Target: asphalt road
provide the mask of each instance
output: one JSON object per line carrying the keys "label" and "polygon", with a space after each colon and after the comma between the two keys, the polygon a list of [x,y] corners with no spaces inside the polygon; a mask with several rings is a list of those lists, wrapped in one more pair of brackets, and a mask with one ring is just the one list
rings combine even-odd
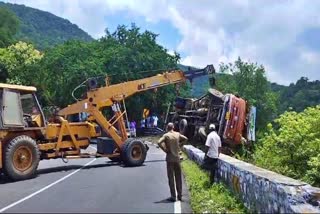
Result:
{"label": "asphalt road", "polygon": [[[70,160],[67,164],[63,163],[61,159],[41,161],[38,170],[38,176],[33,179],[16,182],[11,182],[0,176],[0,212],[29,212],[33,213],[64,212],[80,212],[87,213],[94,212],[151,213],[158,213],[191,212],[188,193],[184,183],[183,196],[184,201],[172,203],[164,200],[170,196],[166,173],[165,153],[151,145],[144,166],[129,168],[110,162],[108,158]],[[95,145],[91,145],[91,150],[94,149]]]}

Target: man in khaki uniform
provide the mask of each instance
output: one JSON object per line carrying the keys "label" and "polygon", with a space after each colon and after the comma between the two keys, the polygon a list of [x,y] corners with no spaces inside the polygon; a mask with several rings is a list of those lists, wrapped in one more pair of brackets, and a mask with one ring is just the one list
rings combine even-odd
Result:
{"label": "man in khaki uniform", "polygon": [[171,196],[168,200],[173,202],[176,201],[176,191],[174,190],[177,190],[178,196],[178,200],[182,200],[182,177],[181,172],[180,157],[179,152],[180,150],[179,143],[188,140],[188,138],[178,132],[173,131],[174,125],[173,123],[169,123],[167,126],[167,133],[162,136],[159,140],[158,142],[159,146],[167,155],[166,154],[167,169],[167,173],[169,184]]}

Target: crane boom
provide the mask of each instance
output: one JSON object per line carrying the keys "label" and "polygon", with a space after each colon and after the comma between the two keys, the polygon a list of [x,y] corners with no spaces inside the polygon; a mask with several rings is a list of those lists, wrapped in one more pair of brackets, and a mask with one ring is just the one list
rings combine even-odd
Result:
{"label": "crane boom", "polygon": [[[107,77],[105,86],[98,88],[96,80],[89,81],[89,88],[86,99],[77,102],[59,111],[58,115],[66,117],[68,115],[84,112],[89,113],[105,132],[109,134],[115,142],[118,148],[120,149],[125,141],[128,139],[123,116],[127,111],[121,111],[120,104],[126,98],[136,93],[165,86],[171,84],[175,84],[187,81],[199,76],[210,74],[215,72],[213,65],[208,65],[205,69],[199,69],[189,70],[185,72],[179,70],[167,71],[161,74],[141,79],[126,82],[112,85],[109,85],[109,81]],[[100,112],[105,107],[111,107],[114,113],[114,117],[109,120]],[[117,124],[117,128],[113,125]]]}
{"label": "crane boom", "polygon": [[128,97],[140,92],[161,87],[172,84],[175,84],[184,82],[187,80],[191,80],[196,77],[214,73],[214,69],[213,65],[209,65],[203,69],[199,69],[189,70],[185,72],[179,70],[167,71],[161,74],[141,79],[130,81],[112,85],[108,85],[100,88],[95,88],[87,92],[87,98],[81,101],[75,103],[59,111],[58,115],[64,116],[78,113],[87,111],[87,106],[89,102],[97,106],[99,109],[105,107],[112,106],[114,102],[118,102]]}

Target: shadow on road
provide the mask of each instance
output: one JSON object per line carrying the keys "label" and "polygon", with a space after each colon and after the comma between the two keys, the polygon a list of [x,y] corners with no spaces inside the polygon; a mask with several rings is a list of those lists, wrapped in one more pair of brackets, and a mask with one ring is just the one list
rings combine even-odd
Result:
{"label": "shadow on road", "polygon": [[[110,161],[104,164],[100,164],[90,165],[83,167],[83,165],[69,165],[53,167],[42,169],[38,169],[37,171],[37,175],[48,174],[58,172],[65,172],[82,168],[82,170],[86,170],[90,169],[106,167],[117,166],[121,166],[119,163]],[[18,182],[20,181],[13,181],[9,178],[3,174],[0,174],[0,184],[4,184]]]}
{"label": "shadow on road", "polygon": [[40,169],[38,170],[38,174],[45,174],[57,172],[66,171],[74,170],[82,168],[82,170],[90,169],[94,168],[107,167],[118,165],[120,164],[112,162],[111,162],[107,162],[109,163],[101,164],[90,165],[83,167],[83,165],[70,165],[64,166],[52,167],[44,169]]}
{"label": "shadow on road", "polygon": [[150,160],[144,162],[146,163],[159,162],[165,162],[165,160],[163,159],[159,160]]}
{"label": "shadow on road", "polygon": [[173,201],[169,201],[167,197],[166,199],[164,199],[159,201],[153,202],[157,204],[158,203],[175,203]]}
{"label": "shadow on road", "polygon": [[[83,170],[106,167],[117,166],[125,168],[132,168],[132,166],[126,166],[122,164],[117,162],[107,161],[106,163],[100,164],[96,164],[90,165],[83,167],[83,165],[68,165],[53,167],[51,167],[43,169],[38,169],[37,172],[38,175],[48,174],[52,173],[61,172],[65,172],[82,168],[82,170]],[[12,183],[16,182],[11,180],[8,177],[2,174],[0,174],[0,184]],[[164,162],[166,161],[162,159],[160,160],[150,160],[144,162],[146,163]],[[135,166],[138,167],[142,167],[146,165],[144,164],[140,166]]]}

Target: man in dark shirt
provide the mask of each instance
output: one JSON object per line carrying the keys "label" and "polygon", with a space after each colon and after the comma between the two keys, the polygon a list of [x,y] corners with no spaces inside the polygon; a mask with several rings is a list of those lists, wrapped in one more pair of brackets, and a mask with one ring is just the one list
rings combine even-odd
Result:
{"label": "man in dark shirt", "polygon": [[188,138],[178,132],[173,131],[174,125],[173,123],[169,123],[167,126],[167,130],[168,132],[162,136],[158,142],[159,146],[167,155],[166,154],[167,169],[167,173],[169,184],[171,196],[168,200],[173,202],[176,201],[176,191],[174,190],[177,190],[178,196],[178,200],[182,201],[182,177],[181,172],[180,157],[179,153],[180,149],[179,144],[180,142],[188,140]]}

